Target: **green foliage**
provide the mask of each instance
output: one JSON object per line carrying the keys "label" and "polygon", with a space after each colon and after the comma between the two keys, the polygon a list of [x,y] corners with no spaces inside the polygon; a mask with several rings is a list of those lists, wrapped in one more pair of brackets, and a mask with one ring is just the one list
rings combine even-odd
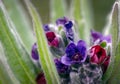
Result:
{"label": "green foliage", "polygon": [[[35,84],[35,80],[34,80],[36,76],[37,73],[38,75],[37,70],[37,69],[33,64],[29,56],[29,55],[23,46],[17,32],[16,31],[14,25],[13,26],[12,22],[8,16],[4,6],[2,2],[0,2],[0,40],[3,47],[3,48],[5,55],[6,58],[11,70],[12,70],[12,72],[15,76],[18,81],[23,84],[26,84],[26,82],[30,84],[33,83],[31,84]],[[5,79],[4,81],[6,81]]]}
{"label": "green foliage", "polygon": [[51,21],[55,22],[56,20],[57,19],[61,17],[65,16],[65,11],[66,13],[65,6],[65,0],[50,0],[50,11],[51,9],[50,13],[51,17]]}
{"label": "green foliage", "polygon": [[[120,34],[119,30],[120,26],[119,28],[119,21],[120,21],[118,17],[119,17],[119,13],[120,7],[119,9],[120,3],[118,2],[116,2],[113,7],[112,14],[112,21],[110,31],[112,35],[112,47],[111,60],[110,64],[104,76],[103,75],[103,80],[106,84],[107,79],[109,83],[107,84],[109,84],[111,80],[111,84],[113,83],[117,84],[117,83],[119,80],[119,76],[116,75],[120,73],[118,72],[119,70],[117,69],[120,69],[115,67],[119,67],[118,64],[119,63],[118,60],[120,60],[120,56],[119,58],[120,53],[119,50],[120,52],[119,46],[120,48],[119,43],[119,38],[118,40],[119,36],[119,32]],[[115,78],[116,79],[113,78],[114,76]]]}
{"label": "green foliage", "polygon": [[25,7],[20,0],[3,0],[3,2],[7,10],[8,14],[13,22],[16,28],[16,30],[18,33],[25,48],[28,52],[30,55],[31,47],[35,41],[35,37],[33,37],[32,25],[31,24],[32,22],[26,9],[25,8]]}
{"label": "green foliage", "polygon": [[75,17],[73,17],[76,21],[78,25],[77,28],[78,31],[77,32],[79,31],[79,35],[80,39],[82,39],[86,41],[87,41],[88,45],[90,41],[90,29],[94,28],[93,27],[93,18],[92,20],[93,16],[90,2],[89,0],[73,0],[71,6],[72,6],[71,9],[73,9],[73,16]]}
{"label": "green foliage", "polygon": [[45,34],[43,29],[42,26],[41,22],[39,18],[38,14],[35,9],[29,1],[26,1],[27,6],[32,17],[35,31],[37,39],[38,50],[40,58],[40,62],[44,73],[48,84],[61,84],[59,82],[59,78],[58,74],[56,70],[55,64],[54,63],[50,52],[48,46]]}

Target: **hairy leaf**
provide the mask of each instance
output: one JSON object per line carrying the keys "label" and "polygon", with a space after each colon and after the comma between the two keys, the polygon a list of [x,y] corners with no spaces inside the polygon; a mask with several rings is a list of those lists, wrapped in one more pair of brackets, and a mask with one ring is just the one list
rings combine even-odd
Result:
{"label": "hairy leaf", "polygon": [[40,58],[40,62],[44,73],[47,81],[47,84],[59,84],[59,77],[56,70],[55,65],[52,58],[51,54],[48,47],[46,38],[44,32],[44,30],[43,30],[41,22],[39,17],[38,14],[35,9],[29,1],[26,1],[26,4],[31,14],[33,21],[34,27],[36,34],[37,40],[38,50]]}
{"label": "hairy leaf", "polygon": [[[119,36],[118,38],[119,32],[119,13],[120,7],[119,9],[120,4],[117,2],[116,1],[113,7],[112,14],[111,18],[112,16],[112,21],[110,30],[112,37],[112,51],[110,63],[106,72],[103,77],[103,82],[107,83],[105,82],[108,80],[108,81],[112,81],[111,78],[112,76],[113,78],[113,74],[117,73],[120,74],[117,72],[116,71],[117,68],[118,70],[117,65],[119,68],[117,60],[119,60],[120,58],[118,55],[120,55],[120,53],[117,52],[120,50],[120,49],[117,48],[119,48],[118,43],[119,39],[118,41]],[[109,79],[109,78],[110,76],[110,80],[107,79]],[[114,81],[114,78],[113,79]]]}
{"label": "hairy leaf", "polygon": [[25,7],[21,0],[3,0],[3,2],[5,6],[8,13],[8,14],[13,22],[19,35],[20,35],[20,37],[25,47],[25,48],[28,52],[30,55],[31,47],[35,41],[35,37],[34,39],[32,32],[34,31],[32,31],[32,27],[31,22],[33,21],[29,21],[32,19],[29,18],[29,14],[27,12],[29,11],[25,10]]}
{"label": "hairy leaf", "polygon": [[0,40],[3,46],[3,48],[5,55],[6,58],[10,68],[11,68],[11,70],[20,83],[25,84],[27,83],[32,84],[30,83],[35,84],[35,79],[37,72],[37,70],[35,66],[33,65],[31,60],[28,54],[22,44],[20,38],[19,40],[19,36],[15,29],[13,24],[12,23],[12,22],[8,16],[4,6],[2,2],[0,2]]}

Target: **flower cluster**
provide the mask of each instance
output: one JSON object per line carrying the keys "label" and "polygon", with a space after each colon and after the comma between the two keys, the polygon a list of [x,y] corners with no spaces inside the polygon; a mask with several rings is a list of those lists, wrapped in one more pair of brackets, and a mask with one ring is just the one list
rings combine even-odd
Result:
{"label": "flower cluster", "polygon": [[[91,37],[90,42],[91,40],[91,45],[87,46],[87,44],[84,40],[80,39],[79,39],[77,43],[76,42],[75,40],[76,34],[74,26],[74,22],[65,17],[64,17],[57,20],[55,25],[51,24],[44,25],[44,29],[49,46],[51,51],[55,57],[54,56],[54,61],[59,75],[61,79],[61,84],[99,84],[101,83],[101,79],[104,74],[106,71],[110,61],[111,51],[110,52],[111,42],[111,35],[105,36],[100,33],[93,30],[91,30]],[[37,50],[37,46],[36,43],[35,43],[32,48],[32,57],[33,59],[37,60],[39,59]]]}

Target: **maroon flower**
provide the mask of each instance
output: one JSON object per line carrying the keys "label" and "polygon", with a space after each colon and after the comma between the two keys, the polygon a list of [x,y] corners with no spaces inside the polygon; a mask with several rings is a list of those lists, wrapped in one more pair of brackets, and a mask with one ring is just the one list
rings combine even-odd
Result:
{"label": "maroon flower", "polygon": [[46,36],[48,41],[48,44],[51,46],[58,47],[59,43],[59,39],[58,38],[55,34],[56,33],[49,31],[51,32],[46,32]]}
{"label": "maroon flower", "polygon": [[39,84],[47,84],[45,78],[44,74],[42,73],[41,73],[37,76],[36,81],[36,83]]}
{"label": "maroon flower", "polygon": [[93,46],[90,50],[90,58],[91,56],[90,60],[92,63],[101,64],[104,62],[105,62],[105,60],[107,56],[106,57],[106,53],[105,49],[104,49],[100,46],[98,45]]}

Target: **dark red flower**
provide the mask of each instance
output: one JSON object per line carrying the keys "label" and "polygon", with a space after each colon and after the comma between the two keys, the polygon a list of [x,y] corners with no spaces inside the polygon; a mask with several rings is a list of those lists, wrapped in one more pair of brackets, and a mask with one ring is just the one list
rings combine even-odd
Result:
{"label": "dark red flower", "polygon": [[51,32],[46,32],[46,36],[48,41],[48,44],[51,46],[58,47],[59,43],[59,39],[58,38],[55,34],[56,33],[49,31]]}
{"label": "dark red flower", "polygon": [[37,76],[36,81],[36,83],[39,84],[47,84],[45,78],[44,74],[42,73],[41,73]]}
{"label": "dark red flower", "polygon": [[98,45],[93,46],[90,50],[90,58],[91,56],[90,60],[92,63],[101,64],[104,62],[105,62],[105,60],[106,56],[107,58],[105,49]]}

